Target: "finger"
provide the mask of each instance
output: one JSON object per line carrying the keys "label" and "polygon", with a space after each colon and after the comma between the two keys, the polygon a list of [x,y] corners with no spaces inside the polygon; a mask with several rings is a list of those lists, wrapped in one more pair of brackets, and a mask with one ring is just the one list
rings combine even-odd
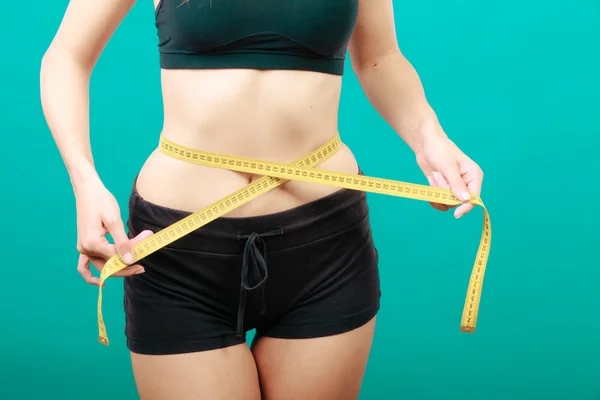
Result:
{"label": "finger", "polygon": [[471,196],[467,187],[457,167],[458,166],[447,166],[441,171],[444,177],[448,181],[449,187],[457,198],[462,201],[470,201]]}
{"label": "finger", "polygon": [[153,235],[153,232],[149,230],[144,230],[132,239],[130,241],[132,245],[133,245]]}
{"label": "finger", "polygon": [[110,244],[102,232],[91,230],[83,234],[77,248],[79,252],[88,256],[98,257],[108,259],[116,254],[116,251],[114,245]]}
{"label": "finger", "polygon": [[[115,277],[121,277],[130,276],[138,274],[145,272],[144,267],[138,264],[136,264],[127,267],[111,275]],[[90,258],[93,267],[101,273],[103,268],[107,261],[106,259],[92,256],[88,258]],[[149,230],[143,231],[130,241],[132,245],[145,239],[153,234],[153,232]]]}
{"label": "finger", "polygon": [[[101,254],[92,253],[88,254],[94,267],[99,271],[101,271],[105,264],[107,260],[115,254],[113,250],[112,252],[108,253],[108,257],[104,256]],[[143,231],[134,238],[129,241],[133,245],[145,239],[153,234],[153,232],[149,230]],[[113,245],[107,244],[110,246],[114,247]]]}
{"label": "finger", "polygon": [[[136,275],[146,272],[142,265],[136,264],[127,267],[113,274],[112,276],[117,277],[123,277]],[[138,234],[137,236],[130,240],[132,246],[153,235],[153,232],[149,230],[145,230]]]}
{"label": "finger", "polygon": [[439,172],[435,172],[434,171],[433,176],[434,181],[438,187],[446,189],[450,189],[450,186],[448,182],[443,175]]}
{"label": "finger", "polygon": [[483,173],[480,168],[476,170],[472,170],[464,174],[463,175],[463,180],[465,181],[470,192],[480,196],[481,194],[483,177]]}
{"label": "finger", "polygon": [[465,204],[463,204],[456,209],[454,213],[454,217],[458,219],[459,218],[460,218],[473,209],[474,205],[469,203]]}
{"label": "finger", "polygon": [[122,270],[119,271],[112,275],[114,277],[128,277],[144,273],[145,271],[144,267],[138,264],[137,264],[126,267]]}
{"label": "finger", "polygon": [[[143,273],[145,272],[144,266],[137,264],[126,267],[110,276],[113,277],[125,277]],[[99,258],[93,257],[89,257],[91,263],[97,271],[101,273],[106,263],[106,260]]]}
{"label": "finger", "polygon": [[[476,171],[471,171],[463,175],[463,179],[467,182],[467,186],[471,192],[479,196],[481,192],[482,182],[483,178],[483,174],[480,169]],[[473,204],[468,203],[462,205],[456,210],[454,214],[455,218],[459,218],[463,216],[474,208]]]}
{"label": "finger", "polygon": [[89,267],[90,262],[90,258],[82,254],[80,254],[77,267],[77,270],[81,275],[87,283],[94,285],[99,285],[99,278],[93,276],[91,271]]}
{"label": "finger", "polygon": [[435,209],[443,212],[447,212],[449,209],[446,205],[438,203],[430,202],[428,203]]}
{"label": "finger", "polygon": [[[443,204],[433,202],[429,202],[429,203],[433,208],[438,210],[444,212],[448,211],[448,206]],[[430,186],[434,187],[438,187],[438,186],[434,181],[433,177],[431,176],[427,176],[427,180],[428,180]]]}
{"label": "finger", "polygon": [[90,260],[91,265],[99,272],[101,273],[101,272],[103,268],[106,263],[106,259],[93,256],[88,256],[88,257]]}
{"label": "finger", "polygon": [[[145,269],[140,264],[135,264],[113,274],[113,276],[118,277],[125,277],[140,274],[145,272]],[[140,233],[136,236],[130,241],[132,245],[134,245],[151,236],[153,232],[149,230],[145,230]]]}
{"label": "finger", "polygon": [[[450,186],[448,182],[443,175],[439,172],[434,172],[433,177],[434,175],[434,181],[436,182],[437,186],[441,188],[450,190]],[[455,205],[450,205],[446,204],[447,209],[455,208],[457,206]]]}
{"label": "finger", "polygon": [[107,218],[104,223],[114,241],[116,249],[121,258],[124,262],[128,264],[133,262],[133,250],[132,245],[129,238],[127,237],[123,223],[120,217],[118,215],[113,217]]}

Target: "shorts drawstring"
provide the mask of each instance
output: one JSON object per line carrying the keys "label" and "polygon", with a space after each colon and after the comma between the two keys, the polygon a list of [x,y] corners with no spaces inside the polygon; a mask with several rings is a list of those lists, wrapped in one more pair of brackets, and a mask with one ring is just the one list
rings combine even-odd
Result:
{"label": "shorts drawstring", "polygon": [[282,235],[284,231],[280,228],[276,230],[260,234],[254,232],[249,235],[238,233],[238,240],[246,239],[242,264],[240,294],[237,322],[237,337],[243,336],[243,321],[244,317],[247,293],[254,290],[259,289],[258,294],[260,298],[261,315],[266,314],[265,285],[268,275],[266,252],[266,243],[262,238]]}

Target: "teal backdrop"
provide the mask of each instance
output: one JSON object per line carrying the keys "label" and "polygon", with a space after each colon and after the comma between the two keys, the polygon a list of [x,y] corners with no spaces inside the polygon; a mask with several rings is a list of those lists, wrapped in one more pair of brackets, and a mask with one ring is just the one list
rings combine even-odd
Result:
{"label": "teal backdrop", "polygon": [[[469,276],[482,227],[481,208],[457,221],[421,202],[370,195],[375,240],[381,254],[382,308],[361,399],[586,400],[600,399],[600,258],[599,253],[600,147],[600,2],[596,0],[505,0],[501,2],[424,0],[394,2],[398,37],[404,52],[419,71],[429,98],[447,132],[486,172],[483,195],[492,217],[493,239],[476,334],[459,333],[459,324]],[[75,206],[69,180],[44,120],[39,101],[39,70],[41,57],[58,28],[67,0],[4,2],[0,54],[1,189],[0,366],[0,399],[137,399],[123,334],[122,287],[115,279],[107,285],[104,309],[112,345],[107,348],[97,343],[96,289],[86,285],[77,273]],[[124,207],[134,177],[149,152],[156,146],[162,118],[158,61],[151,0],[140,0],[107,47],[91,81],[91,132],[97,167],[106,185]],[[344,80],[339,129],[368,175],[425,183],[409,150],[370,106],[349,67]]]}

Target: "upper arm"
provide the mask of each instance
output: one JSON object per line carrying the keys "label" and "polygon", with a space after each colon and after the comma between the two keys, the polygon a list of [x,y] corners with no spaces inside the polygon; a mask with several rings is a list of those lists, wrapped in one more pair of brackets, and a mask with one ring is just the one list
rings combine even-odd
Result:
{"label": "upper arm", "polygon": [[392,0],[359,0],[359,13],[356,26],[349,44],[349,51],[353,68],[357,70],[367,65],[376,63],[378,59],[400,51],[396,37]]}
{"label": "upper arm", "polygon": [[131,8],[136,0],[71,0],[68,6],[58,30],[45,56],[46,57],[53,54],[68,55],[89,68],[93,67],[110,38]]}

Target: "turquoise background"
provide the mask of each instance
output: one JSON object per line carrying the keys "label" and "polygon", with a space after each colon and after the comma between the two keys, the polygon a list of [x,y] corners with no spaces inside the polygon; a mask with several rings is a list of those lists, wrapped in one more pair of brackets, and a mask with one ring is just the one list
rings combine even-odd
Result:
{"label": "turquoise background", "polygon": [[[375,238],[381,254],[383,300],[374,347],[360,399],[577,399],[600,399],[600,258],[598,254],[600,109],[600,2],[595,0],[503,2],[423,0],[395,2],[398,36],[403,50],[419,71],[428,95],[447,132],[486,172],[483,197],[490,210],[494,235],[476,335],[458,332],[466,289],[481,230],[481,208],[459,222],[423,203],[375,195],[370,197]],[[3,132],[0,162],[1,183],[0,374],[0,399],[137,399],[123,334],[124,323],[120,283],[111,280],[106,290],[105,313],[112,344],[107,348],[96,342],[96,290],[86,285],[76,271],[74,200],[69,180],[43,118],[39,101],[39,62],[57,27],[67,4],[66,0],[4,2],[0,54],[0,120]],[[124,206],[135,174],[155,144],[162,120],[158,62],[151,0],[139,1],[104,52],[92,79],[91,119],[93,148],[101,177]],[[344,80],[340,130],[368,175],[425,183],[411,153],[369,105],[349,68]]]}

